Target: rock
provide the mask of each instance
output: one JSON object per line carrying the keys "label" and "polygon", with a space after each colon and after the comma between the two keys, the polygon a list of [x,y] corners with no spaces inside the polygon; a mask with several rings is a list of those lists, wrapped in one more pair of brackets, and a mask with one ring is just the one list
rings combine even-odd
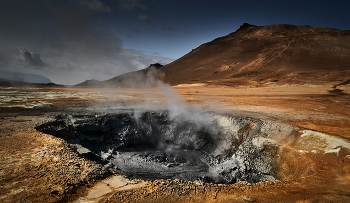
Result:
{"label": "rock", "polygon": [[51,193],[52,194],[58,195],[59,194],[59,190],[52,190]]}

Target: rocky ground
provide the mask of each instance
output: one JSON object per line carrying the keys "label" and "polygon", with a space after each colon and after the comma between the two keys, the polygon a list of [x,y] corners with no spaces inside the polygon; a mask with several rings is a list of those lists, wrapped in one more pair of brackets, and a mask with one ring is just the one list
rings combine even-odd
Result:
{"label": "rocky ground", "polygon": [[148,106],[166,104],[167,100],[157,89],[117,89],[100,91],[100,89],[64,89],[60,88],[44,89],[1,89],[0,126],[0,201],[5,202],[86,202],[90,201],[113,202],[262,202],[350,202],[350,160],[349,141],[350,135],[349,90],[345,88],[341,93],[334,92],[328,87],[284,87],[262,88],[237,88],[192,86],[175,86],[176,91],[182,95],[187,103],[206,109],[242,116],[251,117],[272,123],[283,123],[292,127],[299,132],[293,141],[280,146],[278,154],[278,180],[256,183],[240,182],[228,185],[165,179],[152,181],[130,180],[84,158],[64,140],[35,130],[36,126],[53,120],[55,116],[62,114],[82,113],[135,106]]}

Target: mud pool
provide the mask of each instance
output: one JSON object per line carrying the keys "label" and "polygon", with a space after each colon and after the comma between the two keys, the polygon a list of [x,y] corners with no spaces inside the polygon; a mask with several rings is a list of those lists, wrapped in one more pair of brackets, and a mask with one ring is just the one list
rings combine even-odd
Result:
{"label": "mud pool", "polygon": [[194,181],[199,180],[205,182],[229,184],[244,181],[251,183],[277,180],[277,168],[278,150],[282,143],[289,143],[297,132],[292,127],[265,122],[257,119],[209,112],[191,110],[180,113],[176,113],[165,110],[151,111],[140,109],[124,109],[105,114],[98,113],[62,115],[57,116],[54,121],[40,125],[36,129],[42,132],[54,135],[65,140],[81,155],[117,172],[131,177],[149,180],[162,179],[180,179],[188,181]]}

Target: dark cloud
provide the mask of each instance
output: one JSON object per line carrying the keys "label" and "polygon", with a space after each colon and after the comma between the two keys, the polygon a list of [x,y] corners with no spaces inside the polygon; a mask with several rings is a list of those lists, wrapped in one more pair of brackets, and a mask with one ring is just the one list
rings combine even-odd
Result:
{"label": "dark cloud", "polygon": [[137,33],[142,33],[142,31],[138,29],[132,29]]}
{"label": "dark cloud", "polygon": [[110,7],[109,7],[105,5],[101,2],[98,0],[81,0],[78,2],[82,5],[86,6],[86,8],[87,8],[94,11],[105,12],[109,12],[111,11]]}
{"label": "dark cloud", "polygon": [[38,66],[40,67],[48,65],[42,61],[39,54],[34,52],[30,52],[25,49],[26,48],[22,48],[20,49],[20,53],[21,59],[23,59],[27,64],[28,65]]}
{"label": "dark cloud", "polygon": [[[61,84],[75,84],[88,79],[92,79],[105,80],[120,74],[140,69],[151,63],[159,62],[161,57],[146,56],[146,59],[138,59],[134,53],[125,52],[122,47],[122,42],[115,30],[118,26],[115,21],[111,22],[107,20],[118,16],[116,12],[111,12],[117,3],[122,6],[124,10],[147,9],[140,1],[130,0],[126,1],[80,0],[62,0],[58,1],[54,0],[0,0],[0,70],[8,70],[38,74],[43,75],[50,78],[53,82]],[[139,16],[142,20],[152,25],[146,16]],[[132,32],[142,33],[140,29],[135,29]],[[18,51],[18,47],[26,47],[20,50],[20,57]],[[122,30],[126,35],[130,34],[128,31]],[[135,13],[130,12],[130,15],[135,15]],[[163,60],[170,61],[169,59]]]}
{"label": "dark cloud", "polygon": [[23,34],[26,30],[29,31],[32,20],[36,22],[45,17],[38,12],[35,11],[40,9],[36,7],[33,8],[33,2],[35,5],[35,0],[34,2],[22,0],[23,1],[18,1],[4,0],[6,1],[1,1],[0,6],[0,29],[1,33],[9,33],[13,35],[19,35]]}
{"label": "dark cloud", "polygon": [[154,27],[156,26],[150,21],[146,15],[144,15],[138,14],[138,18],[143,21]]}
{"label": "dark cloud", "polygon": [[45,31],[50,30],[53,32],[57,31],[55,28],[63,29],[71,33],[75,33],[86,28],[89,24],[95,20],[92,14],[96,11],[101,12],[107,12],[111,11],[110,7],[97,0],[62,0],[58,1],[50,0],[4,0],[0,2],[0,31],[4,33],[8,33],[21,36],[26,35],[27,37],[31,34],[38,33],[43,30]]}
{"label": "dark cloud", "polygon": [[0,64],[7,64],[8,62],[7,58],[1,53],[0,54]]}
{"label": "dark cloud", "polygon": [[133,11],[136,9],[141,9],[146,10],[146,9],[145,5],[140,2],[141,1],[135,0],[119,0],[118,2],[120,6],[120,9],[124,10]]}
{"label": "dark cloud", "polygon": [[170,26],[166,26],[162,27],[162,30],[176,30],[176,29]]}
{"label": "dark cloud", "polygon": [[138,18],[143,21],[149,23],[150,23],[150,22],[147,17],[147,16],[139,14],[138,13]]}
{"label": "dark cloud", "polygon": [[[23,0],[6,0],[0,6],[0,44],[3,45],[25,47],[30,50],[35,50],[41,54],[62,57],[54,62],[60,62],[78,63],[79,60],[86,61],[91,61],[95,63],[105,60],[105,58],[113,58],[121,51],[121,40],[110,31],[103,28],[95,29],[98,24],[96,17],[92,12],[99,11],[109,11],[109,8],[97,0],[78,0],[72,1],[64,0],[60,1],[46,0],[35,0],[31,1]],[[39,66],[43,65],[34,53],[34,55],[27,51],[22,50],[22,55],[28,64]],[[80,66],[75,64],[77,69]]]}

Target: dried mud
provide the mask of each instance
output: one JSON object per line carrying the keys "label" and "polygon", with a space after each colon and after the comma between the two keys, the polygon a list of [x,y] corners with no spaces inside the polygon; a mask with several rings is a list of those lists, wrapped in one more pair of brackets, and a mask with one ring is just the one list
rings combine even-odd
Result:
{"label": "dried mud", "polygon": [[[85,158],[65,140],[37,131],[35,127],[48,122],[52,122],[57,115],[66,114],[83,114],[115,108],[124,108],[131,105],[140,105],[144,103],[160,105],[166,101],[156,89],[125,89],[113,90],[103,97],[74,95],[63,98],[29,97],[29,101],[44,101],[50,103],[34,108],[8,107],[8,103],[1,104],[0,113],[0,189],[0,201],[5,202],[82,202],[86,201],[115,202],[277,202],[350,202],[350,152],[347,147],[349,135],[348,124],[350,116],[347,110],[350,106],[348,92],[344,89],[345,94],[332,94],[327,87],[246,89],[195,86],[197,87],[176,87],[177,91],[184,96],[187,102],[218,112],[239,116],[252,117],[273,125],[288,125],[298,132],[292,140],[279,145],[278,151],[276,180],[255,183],[241,182],[226,185],[191,181],[176,180],[132,181],[124,177],[116,188],[107,190],[98,197],[91,198],[93,189],[98,190],[99,180],[117,176],[115,172]],[[86,95],[95,95],[102,92],[97,89],[58,89],[34,90],[42,93],[55,91],[65,93],[82,92]],[[16,101],[17,105],[25,105],[27,101]],[[104,184],[110,187],[110,181]]]}

